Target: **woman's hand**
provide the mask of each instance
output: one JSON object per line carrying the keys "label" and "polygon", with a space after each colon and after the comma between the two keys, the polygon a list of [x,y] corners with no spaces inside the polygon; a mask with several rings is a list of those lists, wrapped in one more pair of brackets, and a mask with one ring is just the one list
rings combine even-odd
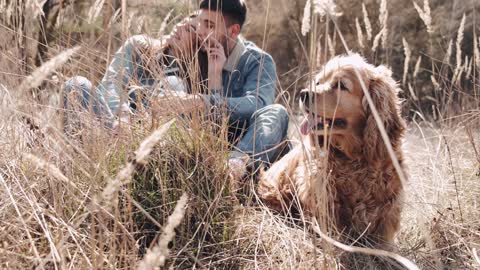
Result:
{"label": "woman's hand", "polygon": [[198,38],[196,32],[196,20],[192,19],[189,19],[185,21],[176,25],[166,42],[166,45],[172,48],[176,58],[183,58],[193,53],[193,48],[194,48]]}

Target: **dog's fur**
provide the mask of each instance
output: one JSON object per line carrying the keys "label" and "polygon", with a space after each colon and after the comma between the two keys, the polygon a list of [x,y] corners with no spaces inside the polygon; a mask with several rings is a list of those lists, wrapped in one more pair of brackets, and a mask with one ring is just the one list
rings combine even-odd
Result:
{"label": "dog's fur", "polygon": [[[361,86],[360,81],[362,80],[374,103],[391,142],[395,154],[404,172],[401,142],[406,125],[400,114],[400,103],[397,96],[399,90],[390,70],[383,66],[374,67],[357,54],[338,56],[328,62],[316,78],[313,91],[303,90],[301,94],[301,105],[306,114],[306,118],[300,127],[302,134],[302,143],[295,148],[261,175],[258,189],[260,197],[270,206],[279,210],[286,210],[297,204],[303,212],[317,217],[326,213],[338,229],[346,233],[351,237],[366,236],[369,242],[384,247],[391,243],[399,227],[402,204],[403,187],[401,180],[394,167]],[[327,199],[328,204],[319,205],[319,195],[321,200]],[[354,69],[361,75],[359,81]]]}

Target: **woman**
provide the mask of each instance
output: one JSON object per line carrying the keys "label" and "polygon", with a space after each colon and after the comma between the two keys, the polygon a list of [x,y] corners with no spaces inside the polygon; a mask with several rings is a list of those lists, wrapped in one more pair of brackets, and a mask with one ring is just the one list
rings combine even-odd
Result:
{"label": "woman", "polygon": [[114,127],[121,122],[129,123],[130,115],[140,111],[140,107],[147,108],[152,98],[160,97],[168,94],[179,95],[183,93],[204,93],[204,83],[208,68],[206,55],[198,49],[200,42],[195,31],[197,23],[196,15],[191,15],[175,27],[172,35],[162,44],[161,40],[155,39],[142,35],[130,37],[115,54],[100,84],[92,92],[92,83],[84,77],[78,76],[72,78],[66,82],[65,89],[67,94],[64,104],[68,111],[74,102],[80,102],[81,106],[85,108],[92,107],[94,113],[101,118],[105,118],[108,127]]}

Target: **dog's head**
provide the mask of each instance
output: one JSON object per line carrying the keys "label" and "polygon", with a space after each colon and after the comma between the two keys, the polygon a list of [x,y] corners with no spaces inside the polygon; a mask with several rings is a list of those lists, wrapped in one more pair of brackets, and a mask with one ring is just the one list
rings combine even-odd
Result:
{"label": "dog's head", "polygon": [[300,130],[303,135],[309,135],[317,139],[322,146],[326,135],[332,145],[351,157],[360,154],[369,159],[387,158],[386,149],[363,88],[369,93],[381,119],[392,144],[398,144],[406,125],[400,115],[399,104],[397,94],[399,90],[390,70],[383,66],[376,67],[367,63],[358,53],[345,56],[338,56],[329,61],[315,79],[311,88],[300,91],[300,104],[305,114],[305,118],[300,126]]}

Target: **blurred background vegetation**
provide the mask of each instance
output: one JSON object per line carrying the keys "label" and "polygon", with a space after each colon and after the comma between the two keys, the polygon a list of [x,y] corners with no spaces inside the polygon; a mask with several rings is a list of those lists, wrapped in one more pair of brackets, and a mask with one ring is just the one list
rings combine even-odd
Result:
{"label": "blurred background vegetation", "polygon": [[[474,79],[480,64],[479,56],[475,56],[476,22],[475,16],[480,7],[478,0],[466,1],[434,0],[427,2],[431,11],[431,31],[427,33],[427,27],[414,6],[416,2],[421,9],[425,8],[422,1],[387,1],[386,34],[375,46],[375,39],[385,26],[382,21],[381,0],[368,0],[362,1],[340,0],[336,2],[339,16],[334,19],[350,50],[363,54],[370,63],[387,65],[393,69],[395,79],[402,84],[403,96],[406,100],[404,113],[412,117],[419,116],[429,120],[442,120],[477,107],[478,83]],[[62,68],[60,80],[73,75],[81,74],[97,81],[102,76],[112,53],[120,46],[127,36],[138,34],[146,34],[158,37],[169,32],[174,24],[181,18],[195,9],[198,1],[190,0],[126,0],[126,20],[122,19],[121,0],[67,0],[27,1],[12,0],[2,4],[3,34],[11,41],[5,44],[7,56],[0,61],[11,63],[1,66],[9,71],[0,75],[7,81],[16,81],[11,78],[8,66],[15,65],[20,74],[27,74],[33,69],[66,47],[81,44],[85,47],[79,60]],[[279,101],[295,106],[295,94],[305,86],[311,66],[318,68],[332,55],[346,52],[339,36],[334,30],[334,23],[326,17],[315,18],[319,31],[302,35],[302,22],[306,0],[291,0],[261,1],[247,0],[249,11],[247,24],[243,32],[245,37],[253,41],[272,55],[276,61],[279,75]],[[405,82],[403,78],[406,58],[404,40],[409,47],[408,72]],[[463,14],[465,18],[460,47],[456,46]],[[460,66],[461,71],[457,81],[451,78]],[[457,62],[457,48],[461,49],[460,56],[461,62]],[[314,60],[311,54],[312,48],[317,52]],[[372,30],[368,31],[366,17]],[[359,28],[362,33],[359,40]],[[367,10],[362,11],[363,4]]]}

